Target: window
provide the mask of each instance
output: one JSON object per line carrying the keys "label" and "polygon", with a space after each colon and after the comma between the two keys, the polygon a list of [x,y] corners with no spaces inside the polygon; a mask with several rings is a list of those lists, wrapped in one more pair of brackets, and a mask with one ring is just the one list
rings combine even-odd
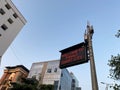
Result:
{"label": "window", "polygon": [[58,88],[59,81],[54,81],[54,90],[57,90]]}
{"label": "window", "polygon": [[16,19],[18,16],[15,12],[13,15]]}
{"label": "window", "polygon": [[1,7],[0,10],[1,15],[4,15],[5,13],[5,12]]}
{"label": "window", "polygon": [[8,21],[11,25],[13,22],[14,21],[10,18],[9,17]]}
{"label": "window", "polygon": [[32,78],[35,79],[36,79],[36,75],[33,75]]}
{"label": "window", "polygon": [[72,79],[72,82],[75,83],[75,79]]}
{"label": "window", "polygon": [[61,90],[61,84],[59,87],[59,90]]}
{"label": "window", "polygon": [[7,3],[5,6],[8,10],[12,7]]}
{"label": "window", "polygon": [[61,73],[61,77],[63,77],[63,73]]}
{"label": "window", "polygon": [[54,72],[57,72],[57,68],[56,69],[55,67]]}
{"label": "window", "polygon": [[4,24],[0,27],[4,30],[8,29],[8,27]]}
{"label": "window", "polygon": [[52,71],[53,70],[49,69],[48,68],[47,73],[51,73]]}

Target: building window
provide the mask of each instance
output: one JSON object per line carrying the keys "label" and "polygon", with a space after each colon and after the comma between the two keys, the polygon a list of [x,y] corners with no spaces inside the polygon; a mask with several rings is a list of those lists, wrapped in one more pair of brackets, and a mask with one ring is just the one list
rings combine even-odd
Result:
{"label": "building window", "polygon": [[58,88],[59,81],[54,81],[54,90],[57,90]]}
{"label": "building window", "polygon": [[36,79],[36,75],[33,75],[32,78],[35,79]]}
{"label": "building window", "polygon": [[47,73],[51,73],[52,71],[52,69],[48,69],[47,72]]}
{"label": "building window", "polygon": [[5,6],[8,10],[12,7],[7,3]]}
{"label": "building window", "polygon": [[61,73],[61,77],[63,77],[63,73]]}
{"label": "building window", "polygon": [[5,12],[1,7],[0,10],[1,15],[4,15],[5,13]]}
{"label": "building window", "polygon": [[57,68],[56,69],[55,67],[54,72],[57,72]]}
{"label": "building window", "polygon": [[4,30],[8,29],[8,27],[4,24],[0,27]]}
{"label": "building window", "polygon": [[10,18],[9,17],[8,21],[11,25],[13,22],[14,21]]}
{"label": "building window", "polygon": [[75,83],[75,79],[72,79],[72,82]]}
{"label": "building window", "polygon": [[16,19],[18,16],[15,12],[13,15]]}
{"label": "building window", "polygon": [[61,90],[61,84],[59,87],[59,90]]}

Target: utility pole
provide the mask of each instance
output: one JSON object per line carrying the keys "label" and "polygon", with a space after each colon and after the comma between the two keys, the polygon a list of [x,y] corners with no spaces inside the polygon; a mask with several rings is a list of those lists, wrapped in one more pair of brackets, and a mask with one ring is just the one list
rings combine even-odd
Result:
{"label": "utility pole", "polygon": [[98,84],[97,80],[96,71],[94,59],[94,56],[92,44],[92,37],[94,32],[93,28],[94,27],[89,25],[91,24],[87,23],[87,31],[85,33],[85,38],[84,36],[85,40],[86,44],[87,42],[88,52],[88,56],[90,60],[90,63],[91,75],[92,86],[92,90],[98,90]]}

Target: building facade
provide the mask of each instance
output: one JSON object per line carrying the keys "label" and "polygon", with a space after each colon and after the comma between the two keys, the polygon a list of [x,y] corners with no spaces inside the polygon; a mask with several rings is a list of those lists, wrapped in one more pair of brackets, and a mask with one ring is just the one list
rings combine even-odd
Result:
{"label": "building facade", "polygon": [[39,84],[44,84],[48,85],[49,84],[54,85],[55,84],[57,88],[54,90],[58,90],[59,85],[60,81],[59,83],[61,75],[61,69],[59,69],[59,60],[55,60],[51,61],[41,62],[33,63],[29,73],[28,78],[34,78],[32,77],[36,78],[39,82]]}
{"label": "building facade", "polygon": [[9,46],[15,38],[25,24],[26,22],[26,20],[25,19],[15,6],[12,2],[11,0],[0,0],[0,60],[1,58]]}
{"label": "building facade", "polygon": [[68,71],[67,69],[60,69],[59,66],[60,60],[53,60],[49,61],[41,62],[33,63],[32,65],[29,73],[28,78],[33,78],[33,77],[37,79],[38,80],[40,85],[43,84],[49,85],[48,84],[54,85],[54,90],[72,90],[72,82],[73,84],[72,79],[73,79],[71,75]]}
{"label": "building facade", "polygon": [[70,74],[72,78],[72,90],[77,90],[81,89],[79,86],[79,82],[75,76],[71,71]]}
{"label": "building facade", "polygon": [[1,79],[0,80],[0,90],[9,90],[7,89],[11,87],[11,83],[17,83],[21,82],[22,78],[26,78],[28,76],[29,70],[25,67],[22,65],[19,65],[11,67],[6,67],[6,70],[5,68],[4,73]]}
{"label": "building facade", "polygon": [[72,78],[67,69],[62,69],[60,81],[60,86],[59,90],[72,90]]}

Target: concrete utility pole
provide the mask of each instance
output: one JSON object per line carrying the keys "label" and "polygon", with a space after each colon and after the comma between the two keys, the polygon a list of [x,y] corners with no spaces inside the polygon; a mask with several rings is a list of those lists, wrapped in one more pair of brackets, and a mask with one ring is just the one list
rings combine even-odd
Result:
{"label": "concrete utility pole", "polygon": [[85,32],[85,41],[88,45],[88,55],[90,56],[88,56],[90,60],[90,64],[91,74],[92,88],[92,90],[98,90],[98,84],[97,80],[96,71],[94,59],[94,56],[92,44],[92,37],[94,32],[93,28],[94,27],[89,25],[91,24],[87,23],[87,32]]}

